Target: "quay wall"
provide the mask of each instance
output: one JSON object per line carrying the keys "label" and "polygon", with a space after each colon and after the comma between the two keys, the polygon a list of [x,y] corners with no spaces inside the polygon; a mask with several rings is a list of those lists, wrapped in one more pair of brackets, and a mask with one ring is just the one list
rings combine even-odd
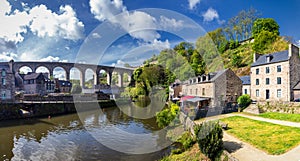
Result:
{"label": "quay wall", "polygon": [[[1,103],[0,106],[0,121],[3,120],[18,119],[34,117],[48,117],[48,116],[64,114],[73,113],[77,112],[76,108],[74,103],[47,103],[39,102],[37,103]],[[116,106],[115,102],[112,100],[108,101],[99,101],[98,103],[100,108],[112,107]],[[76,106],[81,105],[79,106],[87,107],[87,111],[89,106],[90,105],[95,105],[95,102],[76,102]]]}

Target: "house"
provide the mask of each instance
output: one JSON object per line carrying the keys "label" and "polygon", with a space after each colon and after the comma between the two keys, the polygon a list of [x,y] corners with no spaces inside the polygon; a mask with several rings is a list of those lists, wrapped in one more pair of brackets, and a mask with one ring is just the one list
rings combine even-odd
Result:
{"label": "house", "polygon": [[290,44],[288,50],[264,55],[254,54],[253,58],[253,62],[251,66],[251,86],[251,99],[258,101],[280,101],[285,102],[292,101],[300,96],[297,91],[299,91],[300,71],[300,67],[299,48],[292,44]]}
{"label": "house", "polygon": [[11,88],[15,86],[15,78],[11,68],[11,62],[7,62],[9,63],[1,63],[0,66],[0,75],[1,79],[0,90],[0,101],[3,102],[12,101],[14,100],[15,88]]}
{"label": "house", "polygon": [[183,97],[194,96],[199,102],[199,106],[202,107],[208,106],[211,107],[224,107],[232,103],[236,103],[237,99],[242,93],[242,82],[238,76],[230,69],[226,69],[221,71],[220,71],[203,75],[197,77],[191,78],[189,80],[182,84],[182,91]]}
{"label": "house", "polygon": [[240,78],[242,82],[242,94],[246,94],[251,95],[251,80],[249,75],[247,76],[241,76]]}
{"label": "house", "polygon": [[46,75],[47,74],[39,73],[28,73],[26,74],[20,74],[23,80],[23,86],[25,95],[26,94],[33,94],[44,95],[48,93],[48,92],[52,90],[53,86],[51,81],[50,80]]}
{"label": "house", "polygon": [[179,99],[180,96],[181,98],[182,92],[182,85],[180,80],[175,80],[175,82],[170,86],[169,87],[169,100],[171,100],[175,101]]}
{"label": "house", "polygon": [[69,93],[71,92],[72,84],[70,81],[60,80],[56,78],[55,81],[55,87],[57,91],[58,89],[58,92],[63,93]]}

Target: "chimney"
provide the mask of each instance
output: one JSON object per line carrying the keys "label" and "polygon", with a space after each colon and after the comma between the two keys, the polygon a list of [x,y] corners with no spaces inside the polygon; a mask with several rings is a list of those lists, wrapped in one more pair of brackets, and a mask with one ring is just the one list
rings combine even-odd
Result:
{"label": "chimney", "polygon": [[289,58],[292,57],[293,54],[295,54],[295,56],[299,56],[299,48],[293,44],[289,44],[289,51],[288,49],[289,54]]}
{"label": "chimney", "polygon": [[253,55],[253,62],[257,62],[255,61],[262,55],[255,53]]}

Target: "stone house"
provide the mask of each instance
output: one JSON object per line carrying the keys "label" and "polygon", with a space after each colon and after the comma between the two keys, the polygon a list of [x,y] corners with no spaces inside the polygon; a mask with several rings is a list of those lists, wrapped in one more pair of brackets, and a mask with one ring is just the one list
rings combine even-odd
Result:
{"label": "stone house", "polygon": [[45,74],[41,73],[28,73],[26,74],[20,74],[23,80],[23,86],[25,95],[26,94],[33,94],[44,95],[48,93],[50,89],[47,88],[51,88],[51,81],[48,80],[50,80]]}
{"label": "stone house", "polygon": [[251,99],[258,101],[280,101],[284,102],[293,101],[297,95],[294,94],[294,88],[297,88],[297,84],[299,84],[300,78],[300,67],[299,48],[292,44],[290,44],[288,50],[271,54],[262,55],[254,54],[253,61],[254,61],[251,66]]}
{"label": "stone house", "polygon": [[182,85],[180,80],[175,80],[175,82],[170,86],[169,87],[169,100],[172,100],[176,101],[176,98],[177,100],[180,96],[181,98],[182,92]]}
{"label": "stone house", "polygon": [[247,76],[241,76],[240,78],[242,82],[242,92],[243,96],[245,94],[251,95],[251,80],[249,75]]}
{"label": "stone house", "polygon": [[12,70],[11,62],[7,62],[9,63],[1,63],[0,66],[0,75],[1,79],[0,90],[0,101],[3,102],[10,102],[14,101],[15,87],[14,89],[15,83],[15,78],[13,73]]}
{"label": "stone house", "polygon": [[206,106],[213,107],[225,107],[229,103],[236,103],[237,99],[242,93],[242,82],[238,76],[230,69],[226,69],[221,71],[202,75],[197,77],[191,78],[189,80],[182,84],[182,92],[183,96],[194,96],[198,98],[200,107]]}
{"label": "stone house", "polygon": [[59,92],[62,93],[69,93],[71,92],[72,84],[70,81],[60,80],[56,78],[54,81],[55,83],[55,88],[58,89]]}

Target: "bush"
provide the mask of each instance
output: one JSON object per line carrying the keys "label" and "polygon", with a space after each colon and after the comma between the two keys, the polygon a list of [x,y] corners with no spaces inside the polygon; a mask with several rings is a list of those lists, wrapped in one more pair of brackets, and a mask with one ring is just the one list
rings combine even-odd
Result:
{"label": "bush", "polygon": [[162,128],[169,125],[176,117],[179,111],[179,106],[178,106],[175,104],[171,104],[170,108],[165,109],[160,112],[156,113],[156,122],[157,122],[159,127]]}
{"label": "bush", "polygon": [[247,94],[243,94],[245,95],[240,96],[237,101],[239,105],[241,108],[245,108],[251,104],[251,99],[249,95]]}
{"label": "bush", "polygon": [[71,88],[71,93],[74,94],[80,94],[82,91],[82,87],[79,85],[73,85],[72,90]]}
{"label": "bush", "polygon": [[186,150],[193,146],[195,143],[195,138],[194,140],[190,132],[185,132],[178,140],[178,142],[182,143],[183,149]]}
{"label": "bush", "polygon": [[219,122],[209,121],[211,122],[205,122],[195,127],[195,129],[194,129],[197,135],[197,141],[201,152],[204,154],[213,161],[217,160],[221,157],[223,150],[223,142],[222,137],[223,139],[223,133],[222,128],[219,124]]}

